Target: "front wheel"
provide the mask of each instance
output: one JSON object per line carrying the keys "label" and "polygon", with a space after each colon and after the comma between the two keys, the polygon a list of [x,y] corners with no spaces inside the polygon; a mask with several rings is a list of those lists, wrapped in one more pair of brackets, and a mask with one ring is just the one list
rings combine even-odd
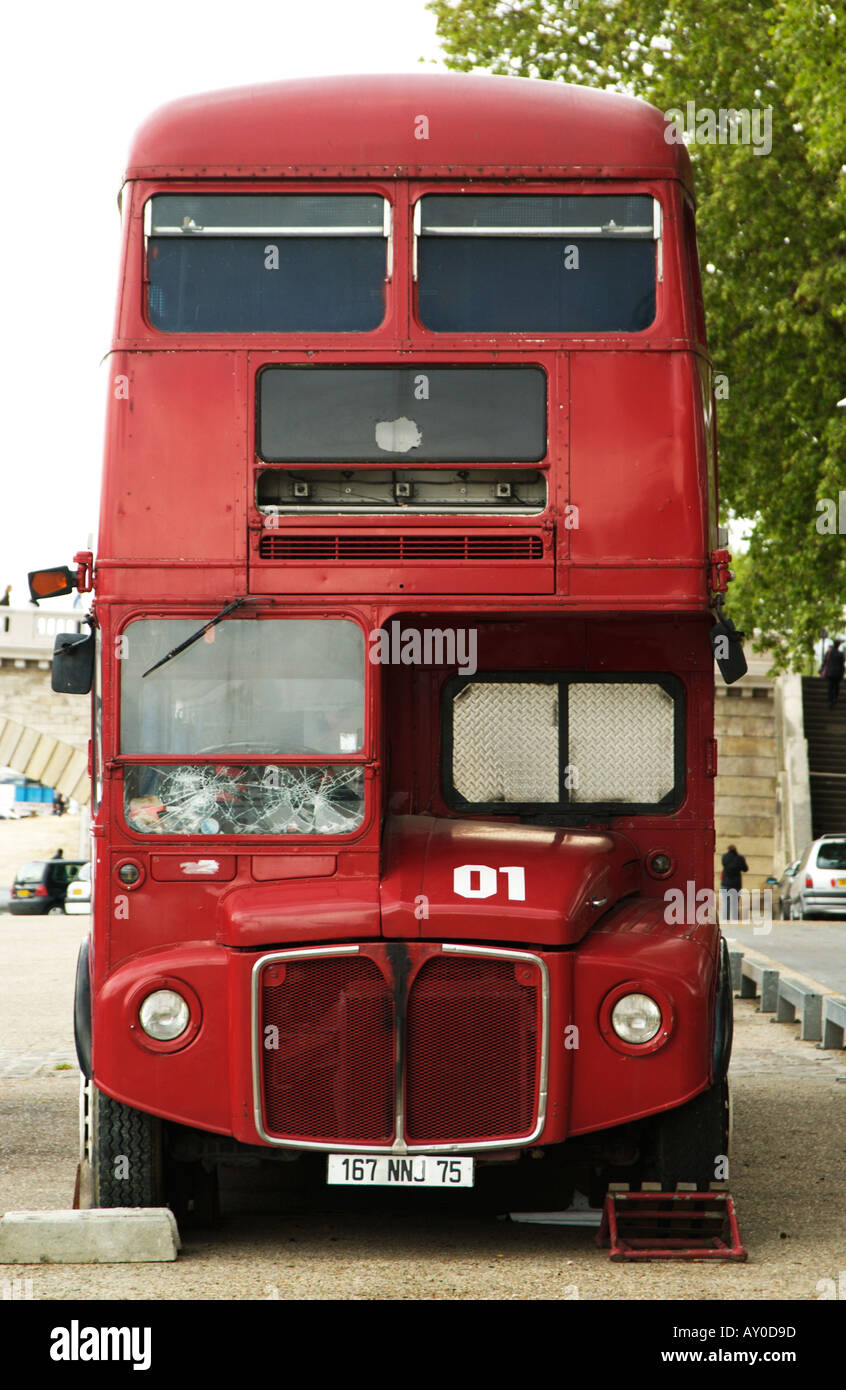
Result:
{"label": "front wheel", "polygon": [[106,1096],[92,1083],[90,1091],[89,1144],[94,1206],[98,1208],[119,1207],[149,1207],[162,1205],[162,1148],[161,1123],[156,1117],[130,1108]]}
{"label": "front wheel", "polygon": [[655,1159],[658,1180],[663,1190],[674,1191],[679,1183],[695,1183],[698,1191],[708,1191],[711,1182],[725,1180],[728,1176],[728,1155],[730,1128],[730,1108],[728,1082],[723,1079],[684,1105],[661,1116],[656,1120]]}

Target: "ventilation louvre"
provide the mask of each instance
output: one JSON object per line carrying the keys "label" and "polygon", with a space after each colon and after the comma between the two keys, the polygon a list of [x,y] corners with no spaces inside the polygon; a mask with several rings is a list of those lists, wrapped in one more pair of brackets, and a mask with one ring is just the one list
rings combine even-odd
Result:
{"label": "ventilation louvre", "polygon": [[261,535],[258,554],[261,559],[285,563],[354,563],[368,565],[409,562],[442,562],[452,564],[471,561],[513,561],[523,563],[541,561],[544,556],[543,537],[531,533],[430,535],[420,534],[357,534],[350,532],[335,534],[286,534],[273,531]]}

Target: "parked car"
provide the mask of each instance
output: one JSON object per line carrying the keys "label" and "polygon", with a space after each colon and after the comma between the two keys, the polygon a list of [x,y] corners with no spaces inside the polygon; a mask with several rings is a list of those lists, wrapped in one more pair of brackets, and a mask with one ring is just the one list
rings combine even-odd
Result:
{"label": "parked car", "polygon": [[91,913],[91,863],[86,863],[82,867],[78,875],[68,886],[64,904],[64,910],[67,915],[86,915]]}
{"label": "parked car", "polygon": [[801,861],[797,860],[785,867],[780,878],[771,877],[767,878],[765,886],[771,890],[772,894],[773,916],[787,921],[789,917],[789,892],[792,881],[799,867]]}
{"label": "parked car", "polygon": [[792,921],[829,915],[846,916],[846,832],[826,835],[816,840],[806,849],[790,882],[788,893],[788,916]]}
{"label": "parked car", "polygon": [[34,861],[27,863],[19,870],[14,882],[8,909],[14,915],[40,915],[50,913],[64,913],[64,904],[69,884],[75,880],[88,862],[84,860],[76,861],[61,858],[47,861]]}

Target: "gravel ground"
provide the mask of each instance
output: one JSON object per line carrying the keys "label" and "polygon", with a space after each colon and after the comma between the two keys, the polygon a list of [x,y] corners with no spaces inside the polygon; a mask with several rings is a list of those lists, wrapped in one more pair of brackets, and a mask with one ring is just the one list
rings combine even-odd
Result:
{"label": "gravel ground", "polygon": [[[713,1263],[612,1265],[590,1230],[519,1225],[478,1215],[468,1194],[452,1193],[449,1205],[436,1193],[351,1194],[318,1189],[307,1202],[267,1190],[250,1174],[228,1189],[223,1224],[213,1231],[187,1232],[181,1257],[173,1265],[2,1267],[3,1278],[31,1278],[33,1299],[97,1299],[495,1300],[578,1299],[815,1300],[820,1279],[835,1278],[846,1263],[846,1054],[825,1052],[797,1039],[798,1028],[758,1014],[753,1001],[737,1001],[733,1065],[734,1135],[731,1182],[749,1261],[743,1265]],[[16,919],[0,915],[0,965],[5,983],[0,1027],[0,1210],[70,1206],[76,1164],[78,1075],[73,1058],[70,1000],[77,944],[87,930],[87,918]]]}

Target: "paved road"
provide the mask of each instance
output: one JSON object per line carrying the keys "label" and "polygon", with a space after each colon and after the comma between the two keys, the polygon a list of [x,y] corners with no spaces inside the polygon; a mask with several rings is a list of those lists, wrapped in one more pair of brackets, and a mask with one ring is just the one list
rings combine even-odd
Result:
{"label": "paved road", "polygon": [[786,967],[785,973],[797,971],[816,979],[830,991],[846,996],[846,923],[829,921],[800,923],[773,921],[770,933],[756,932],[752,926],[740,926],[735,923],[724,923],[722,930],[727,939],[736,941],[742,946],[773,958]]}
{"label": "paved road", "polygon": [[[31,1278],[33,1299],[86,1299],[479,1300],[694,1300],[742,1302],[766,1299],[817,1300],[820,1280],[836,1279],[846,1259],[846,1054],[825,1052],[796,1040],[797,1027],[773,1023],[756,1011],[755,1001],[738,1001],[733,1069],[734,1125],[731,1182],[750,1259],[746,1265],[655,1263],[642,1266],[612,1265],[590,1229],[517,1225],[479,1213],[470,1194],[451,1194],[449,1207],[438,1193],[380,1194],[329,1192],[319,1181],[311,1193],[296,1193],[271,1170],[229,1170],[222,1224],[213,1230],[184,1232],[184,1253],[171,1265],[3,1267],[3,1278]],[[77,945],[87,929],[87,918],[5,919],[0,925],[0,1051],[7,1074],[0,1081],[0,1210],[70,1206],[76,1165],[78,1073],[74,1061],[70,1002]]]}

